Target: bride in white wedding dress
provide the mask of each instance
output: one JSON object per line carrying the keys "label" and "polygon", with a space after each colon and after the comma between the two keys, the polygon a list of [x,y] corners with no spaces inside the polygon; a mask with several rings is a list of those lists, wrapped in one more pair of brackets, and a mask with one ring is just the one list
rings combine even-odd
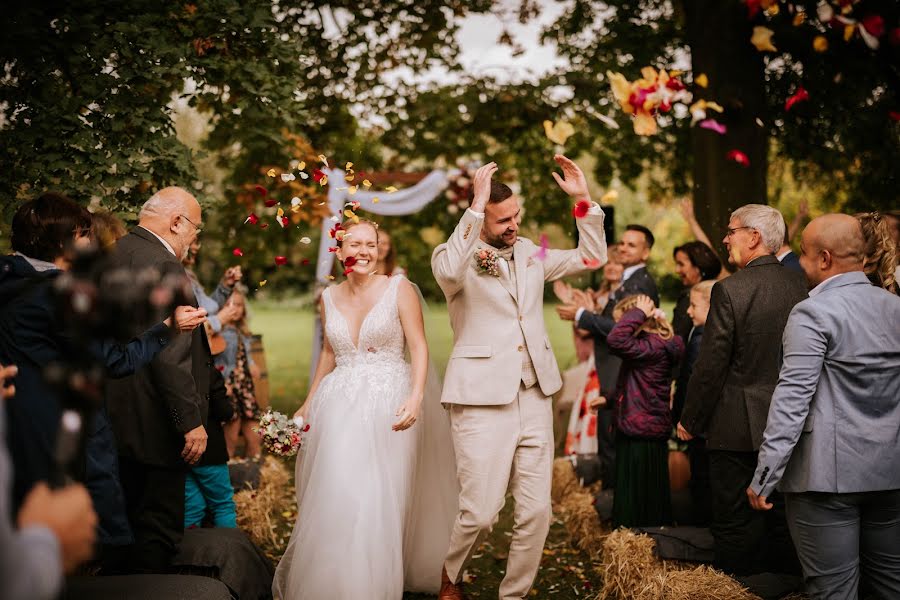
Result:
{"label": "bride in white wedding dress", "polygon": [[287,550],[277,568],[272,592],[276,600],[374,599],[399,600],[405,590],[438,593],[442,566],[457,508],[458,492],[448,417],[440,405],[440,390],[435,378],[428,376],[429,360],[418,290],[402,276],[388,277],[372,273],[377,261],[377,228],[372,222],[344,223],[345,233],[336,256],[349,268],[346,281],[324,291],[320,311],[326,339],[307,400],[298,412],[310,425],[296,464],[297,520]]}

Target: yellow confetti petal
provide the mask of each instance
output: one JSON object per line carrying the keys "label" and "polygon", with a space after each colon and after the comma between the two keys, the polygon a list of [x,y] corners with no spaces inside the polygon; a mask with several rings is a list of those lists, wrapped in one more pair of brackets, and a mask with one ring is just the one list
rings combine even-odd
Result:
{"label": "yellow confetti petal", "polygon": [[396,187],[394,186],[389,186],[384,189],[389,193],[394,193],[398,191]]}
{"label": "yellow confetti petal", "polygon": [[348,194],[352,196],[353,195],[358,191],[358,187],[359,186],[355,185],[348,188]]}
{"label": "yellow confetti petal", "polygon": [[373,197],[372,202],[374,204],[376,204],[380,202],[379,198],[377,197]]}
{"label": "yellow confetti petal", "polygon": [[844,28],[844,37],[843,35],[845,41],[850,41],[854,34],[857,27],[853,24],[847,24]]}
{"label": "yellow confetti petal", "polygon": [[328,166],[327,158],[325,155],[321,155],[321,154],[317,156],[318,160]]}
{"label": "yellow confetti petal", "polygon": [[288,517],[292,516],[292,512],[290,511],[284,511],[280,514],[282,514],[282,517],[288,518]]}
{"label": "yellow confetti petal", "polygon": [[759,51],[762,52],[767,51],[776,52],[777,50],[772,41],[772,36],[774,35],[774,31],[766,27],[760,26],[755,26],[750,41],[753,46]]}
{"label": "yellow confetti petal", "polygon": [[306,167],[306,163],[303,161],[301,161],[298,165],[298,169],[301,170],[305,169]]}
{"label": "yellow confetti petal", "polygon": [[280,206],[277,210],[277,217],[281,217],[284,216],[284,211]]}
{"label": "yellow confetti petal", "polygon": [[345,181],[349,183],[354,182],[352,181],[356,178],[355,173],[351,172],[345,175]]}
{"label": "yellow confetti petal", "polygon": [[267,281],[268,280],[261,280],[258,285],[260,287],[262,287],[266,285]]}
{"label": "yellow confetti petal", "polygon": [[722,113],[724,112],[724,108],[720,105],[718,103],[712,102],[706,102],[706,108],[710,110],[713,110],[717,112]]}
{"label": "yellow confetti petal", "polygon": [[610,82],[611,89],[616,100],[624,112],[628,114],[633,114],[634,110],[629,101],[630,96],[632,92],[632,84],[621,74],[608,71],[606,74]]}
{"label": "yellow confetti petal", "polygon": [[333,280],[336,278],[332,275],[328,275],[327,278],[329,280]]}
{"label": "yellow confetti petal", "polygon": [[324,186],[327,185],[328,181],[328,176],[323,174],[319,181],[320,186]]}
{"label": "yellow confetti petal", "polygon": [[806,13],[803,11],[798,11],[795,15],[792,22],[793,26],[797,27],[804,23],[806,19]]}
{"label": "yellow confetti petal", "polygon": [[655,118],[647,112],[641,110],[635,117],[633,123],[634,132],[638,135],[644,136],[655,135],[657,131],[657,123]]}
{"label": "yellow confetti petal", "polygon": [[601,203],[610,203],[615,201],[619,197],[618,191],[613,189],[606,192],[601,198]]}
{"label": "yellow confetti petal", "polygon": [[828,40],[824,35],[819,35],[814,38],[813,43],[813,48],[816,52],[823,53],[827,51],[829,46]]}
{"label": "yellow confetti petal", "polygon": [[568,138],[572,136],[575,132],[574,128],[566,120],[561,120],[555,123],[548,120],[543,122],[545,134],[554,144],[564,145]]}
{"label": "yellow confetti petal", "polygon": [[269,177],[273,177],[273,179],[276,175],[276,173],[275,169],[269,169],[267,172],[267,176]]}
{"label": "yellow confetti petal", "polygon": [[353,163],[351,162],[347,162],[345,168],[345,170],[351,170],[353,166]]}
{"label": "yellow confetti petal", "polygon": [[371,187],[372,185],[372,184],[368,179],[364,179],[362,183],[365,188],[367,189]]}
{"label": "yellow confetti petal", "polygon": [[344,216],[351,220],[355,223],[359,223],[359,218],[356,214],[349,210],[344,210]]}
{"label": "yellow confetti petal", "polygon": [[706,88],[708,87],[708,76],[704,73],[702,73],[696,77],[694,81],[699,87]]}

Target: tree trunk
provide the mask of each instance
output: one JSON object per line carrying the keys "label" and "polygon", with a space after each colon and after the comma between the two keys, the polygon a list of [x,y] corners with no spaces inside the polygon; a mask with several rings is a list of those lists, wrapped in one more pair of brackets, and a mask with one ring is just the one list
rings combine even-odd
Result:
{"label": "tree trunk", "polygon": [[[709,85],[707,89],[695,87],[695,100],[701,98],[718,103],[726,109],[724,115],[707,110],[707,116],[727,125],[727,133],[723,135],[696,126],[692,128],[693,170],[693,197],[697,219],[720,253],[724,252],[721,240],[727,227],[730,212],[743,205],[751,203],[767,203],[767,131],[757,121],[765,122],[766,104],[763,54],[750,43],[752,28],[747,15],[747,6],[737,0],[686,0],[684,4],[686,38],[691,50],[694,80],[703,72],[708,77]],[[730,150],[740,150],[749,158],[749,166],[745,167],[727,158]]]}

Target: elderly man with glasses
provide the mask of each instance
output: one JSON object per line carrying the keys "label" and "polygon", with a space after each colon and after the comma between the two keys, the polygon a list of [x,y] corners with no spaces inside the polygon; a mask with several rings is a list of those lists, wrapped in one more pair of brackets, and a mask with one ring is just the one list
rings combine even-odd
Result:
{"label": "elderly man with glasses", "polygon": [[764,514],[753,511],[747,503],[745,491],[754,472],[772,395],[778,380],[781,339],[791,308],[808,296],[802,274],[785,268],[775,256],[784,238],[784,219],[777,209],[752,203],[733,212],[723,241],[738,272],[716,284],[712,289],[709,314],[698,359],[688,386],[687,398],[678,429],[679,438],[686,440],[696,436],[705,437],[709,453],[713,514],[711,528],[715,543],[716,566],[731,574],[746,575],[764,572],[800,572],[784,519],[783,503],[777,495],[771,499],[776,508]]}

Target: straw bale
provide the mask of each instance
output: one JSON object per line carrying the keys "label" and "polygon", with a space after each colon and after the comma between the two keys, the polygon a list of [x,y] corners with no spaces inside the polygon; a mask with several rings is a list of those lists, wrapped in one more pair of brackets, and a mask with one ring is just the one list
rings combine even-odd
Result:
{"label": "straw bale", "polygon": [[282,461],[268,455],[260,470],[259,488],[242,490],[235,494],[234,499],[236,506],[237,522],[239,527],[244,530],[256,546],[278,546],[277,516],[289,502],[290,490],[290,474]]}

